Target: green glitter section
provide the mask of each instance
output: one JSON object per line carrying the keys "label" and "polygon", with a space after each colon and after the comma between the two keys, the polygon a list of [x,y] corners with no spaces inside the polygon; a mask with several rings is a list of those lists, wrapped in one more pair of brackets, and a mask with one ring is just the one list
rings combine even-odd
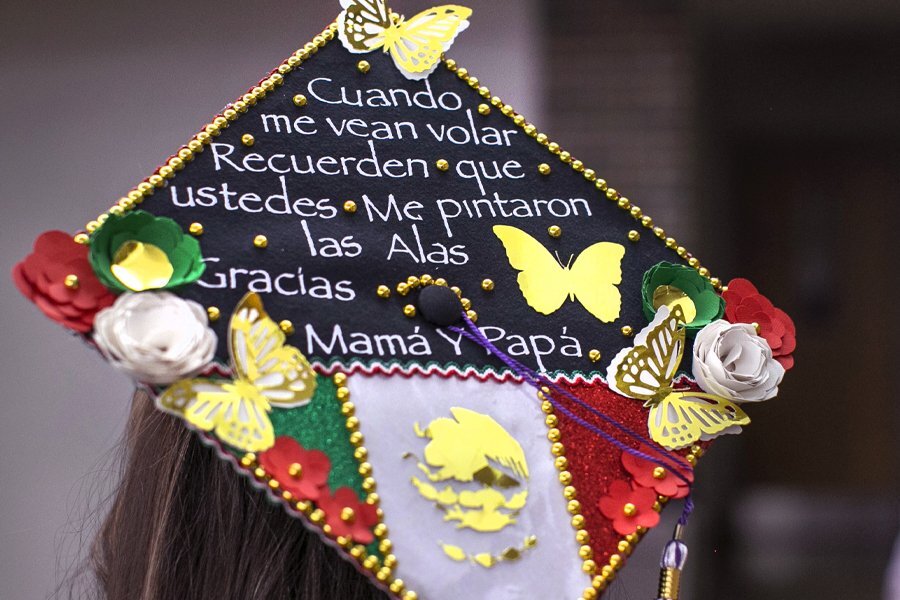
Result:
{"label": "green glitter section", "polygon": [[341,414],[341,403],[336,397],[336,386],[330,378],[317,375],[317,386],[315,394],[308,405],[289,409],[280,409],[275,406],[270,414],[276,437],[286,435],[295,438],[304,448],[321,450],[330,456],[331,466],[328,482],[329,488],[334,491],[341,487],[348,487],[354,490],[362,500],[366,497],[362,490],[362,478],[358,472],[358,462],[354,456],[354,449],[349,440],[349,433],[345,426],[346,417]]}

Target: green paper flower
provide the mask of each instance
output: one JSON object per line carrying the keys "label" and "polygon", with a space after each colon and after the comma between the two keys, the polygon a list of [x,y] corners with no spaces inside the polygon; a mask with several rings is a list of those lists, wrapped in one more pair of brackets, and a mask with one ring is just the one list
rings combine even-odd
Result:
{"label": "green paper flower", "polygon": [[648,321],[652,321],[659,306],[666,305],[672,308],[677,305],[683,309],[687,321],[686,326],[687,334],[691,336],[710,323],[721,318],[724,313],[725,305],[724,299],[718,295],[710,282],[696,271],[688,266],[666,262],[660,262],[645,272],[642,284],[642,296],[643,310]]}
{"label": "green paper flower", "polygon": [[205,270],[198,240],[184,233],[180,226],[171,218],[157,217],[144,211],[133,211],[122,216],[110,215],[107,221],[91,235],[89,259],[94,271],[101,282],[114,292],[137,292],[156,289],[174,289],[196,281]]}

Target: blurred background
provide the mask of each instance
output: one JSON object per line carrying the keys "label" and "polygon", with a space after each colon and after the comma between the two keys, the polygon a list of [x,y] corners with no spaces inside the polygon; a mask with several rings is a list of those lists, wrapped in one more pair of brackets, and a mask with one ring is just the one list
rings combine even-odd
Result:
{"label": "blurred background", "polygon": [[[800,349],[778,399],[755,409],[752,428],[719,444],[701,461],[685,597],[705,599],[890,599],[885,577],[900,518],[900,395],[892,382],[900,364],[897,224],[900,220],[900,4],[894,0],[468,0],[476,16],[450,54],[642,208],[724,278],[747,276],[796,320]],[[140,180],[220,109],[330,22],[340,9],[337,1],[262,0],[246,3],[104,0],[64,3],[37,0],[3,5],[0,21],[0,207],[0,312],[3,328],[2,405],[0,421],[0,600],[45,598],[57,588],[103,513],[102,497],[116,481],[109,460],[127,416],[130,384],[20,298],[7,275],[41,231],[57,228],[74,232]],[[671,529],[664,524],[643,542],[607,597],[648,599],[655,593],[658,553]],[[392,7],[408,14],[431,6],[419,0],[392,0]]]}

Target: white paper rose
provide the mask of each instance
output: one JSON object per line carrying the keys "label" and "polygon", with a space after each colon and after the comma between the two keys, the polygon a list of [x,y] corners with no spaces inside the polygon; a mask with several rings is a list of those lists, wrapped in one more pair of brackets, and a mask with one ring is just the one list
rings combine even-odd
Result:
{"label": "white paper rose", "polygon": [[121,295],[112,306],[99,312],[94,322],[94,340],[105,357],[116,367],[140,382],[162,385],[195,375],[212,361],[216,348],[218,338],[208,326],[207,313],[201,305],[167,292],[145,292]]}
{"label": "white paper rose", "polygon": [[779,385],[784,374],[784,369],[780,363],[773,359],[771,348],[765,339],[757,335],[753,325],[740,323],[732,324],[723,320],[717,320],[704,327],[696,336],[693,349],[693,374],[699,386],[708,393],[720,396],[735,402],[755,402],[769,399],[777,395]]}

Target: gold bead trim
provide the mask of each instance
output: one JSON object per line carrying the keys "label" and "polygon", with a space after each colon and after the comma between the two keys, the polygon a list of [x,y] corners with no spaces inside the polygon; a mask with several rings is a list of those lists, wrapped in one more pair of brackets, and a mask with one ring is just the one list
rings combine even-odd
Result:
{"label": "gold bead trim", "polygon": [[[595,592],[601,592],[606,589],[611,581],[615,579],[616,573],[624,566],[626,559],[634,550],[648,530],[639,526],[636,532],[623,537],[617,543],[616,552],[611,554],[606,564],[602,566],[592,580],[592,588]],[[695,466],[698,459],[703,453],[703,449],[695,444],[684,458],[690,465]],[[668,497],[659,495],[653,506],[654,511],[660,512],[669,499]],[[598,597],[596,595],[592,596],[586,590],[582,600]]]}
{"label": "gold bead trim", "polygon": [[[377,509],[377,521],[372,530],[383,558],[368,553],[366,546],[354,543],[351,537],[334,536],[330,528],[325,522],[325,515],[321,509],[314,508],[311,502],[297,500],[263,469],[254,453],[246,453],[240,460],[241,466],[260,483],[269,489],[271,493],[289,506],[292,511],[301,513],[326,536],[342,548],[359,566],[388,587],[395,597],[410,600],[419,597],[416,593],[407,589],[403,580],[394,577],[398,562],[387,526],[383,520],[383,510]],[[348,377],[344,372],[337,372],[331,379],[337,387],[335,397],[340,404],[342,414],[346,417],[345,426],[349,434],[349,440],[354,449],[354,456],[358,463],[358,472],[363,478],[363,489],[367,494],[365,502],[377,507],[380,503],[371,463],[367,462],[368,452],[364,445],[364,436],[359,430],[359,420],[355,415],[355,408],[351,400],[351,392],[346,385]],[[341,517],[352,518],[350,513]]]}
{"label": "gold bead trim", "polygon": [[[482,98],[489,99],[490,105],[498,110],[529,136],[533,138],[561,161],[583,176],[587,180],[592,182],[602,197],[616,203],[618,207],[628,212],[642,227],[652,231],[655,237],[664,242],[665,246],[677,254],[680,258],[687,259],[689,266],[695,269],[703,277],[709,280],[717,291],[722,292],[722,283],[718,278],[712,277],[708,269],[702,266],[699,261],[673,238],[667,236],[663,228],[655,226],[652,218],[644,214],[640,208],[632,204],[630,200],[622,196],[592,169],[586,168],[583,162],[573,157],[569,152],[562,149],[558,143],[551,141],[547,134],[538,131],[536,126],[528,122],[524,116],[516,112],[512,106],[503,102],[498,96],[492,96],[488,88],[481,85],[478,78],[471,76],[467,69],[461,67],[452,59],[442,58],[446,68],[478,92]],[[549,174],[552,168],[544,162],[540,167],[541,174]],[[638,242],[639,237],[631,241]]]}

